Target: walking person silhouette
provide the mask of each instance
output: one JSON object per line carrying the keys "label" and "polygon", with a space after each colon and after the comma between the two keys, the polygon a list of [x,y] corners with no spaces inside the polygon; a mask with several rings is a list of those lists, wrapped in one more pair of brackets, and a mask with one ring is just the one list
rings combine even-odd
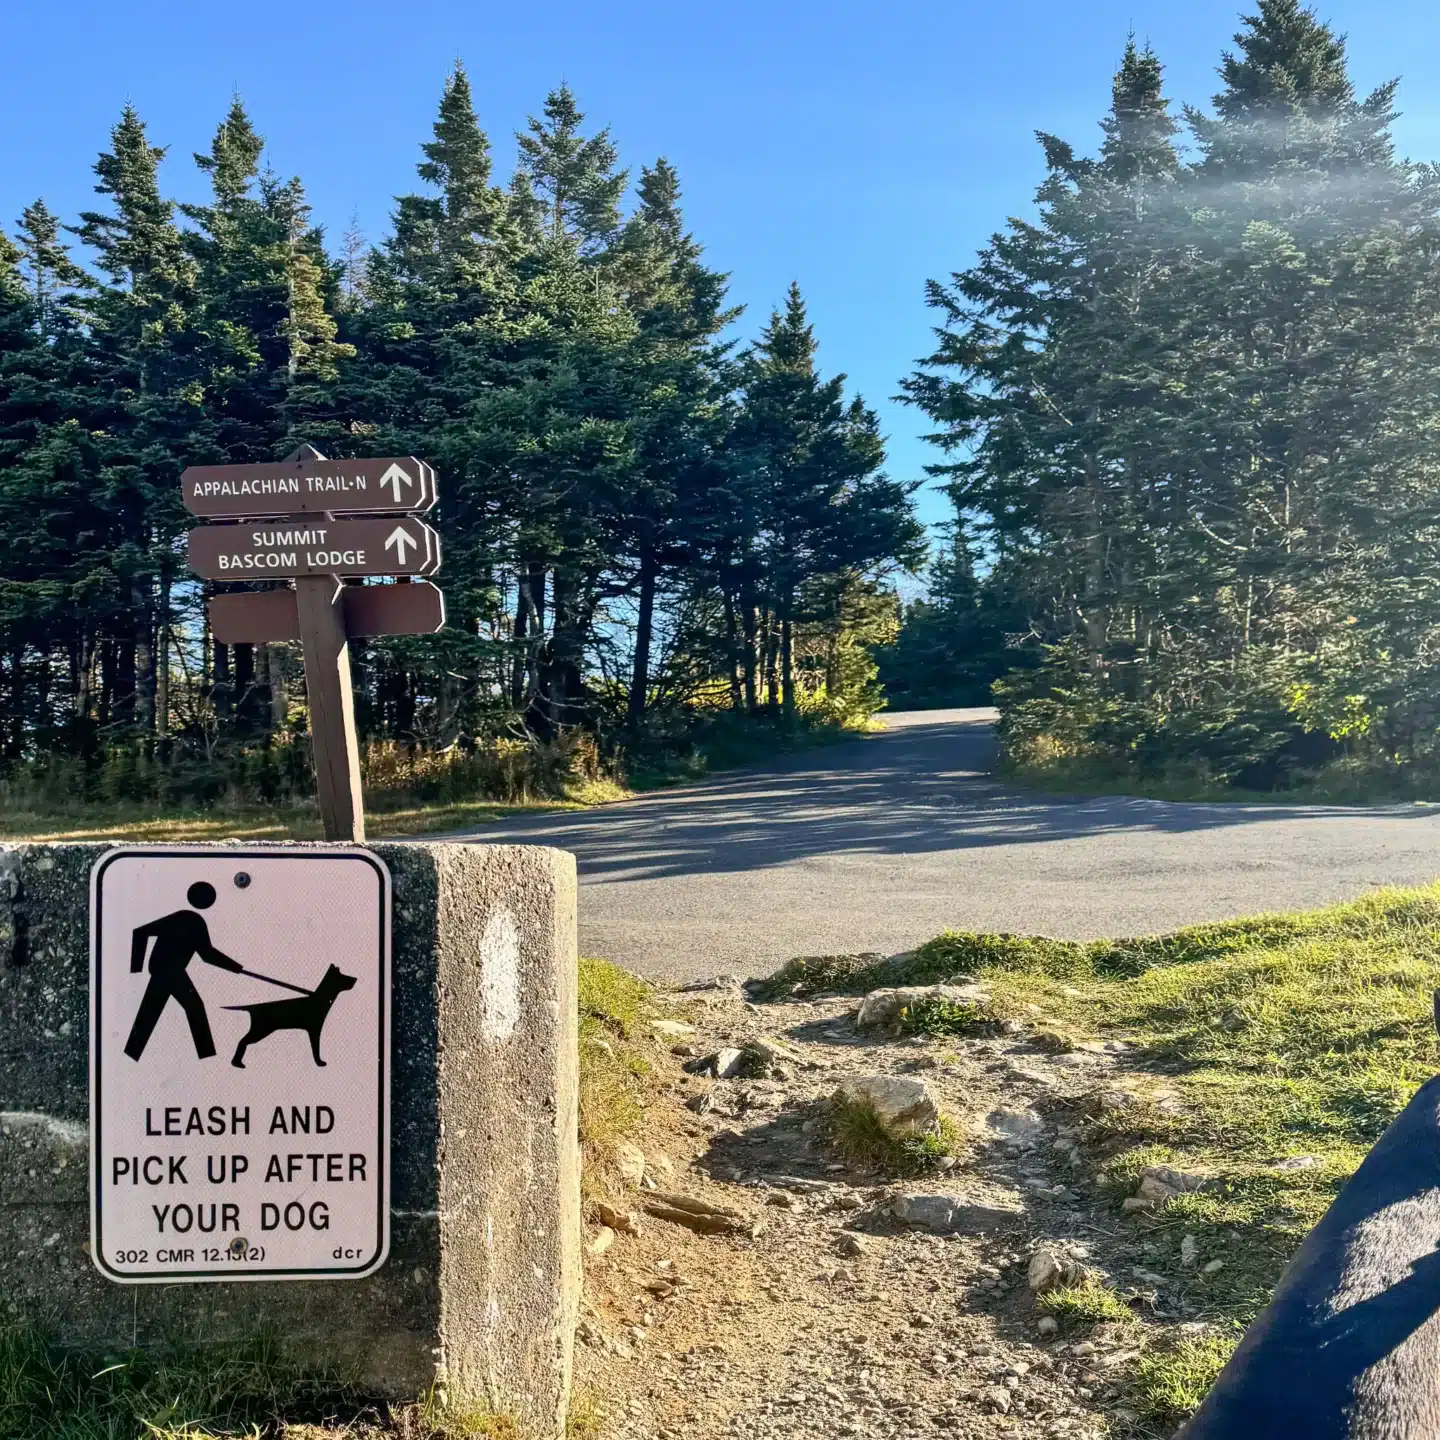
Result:
{"label": "walking person silhouette", "polygon": [[133,930],[129,972],[140,973],[145,964],[146,951],[152,937],[155,943],[149,957],[149,980],[123,1051],[134,1060],[139,1061],[169,1000],[174,999],[184,1011],[199,1060],[213,1057],[216,1053],[205,1004],[186,971],[190,960],[197,955],[206,963],[239,974],[244,967],[212,946],[205,919],[197,912],[211,907],[217,898],[214,886],[202,881],[190,885],[186,898],[192,909],[182,909]]}

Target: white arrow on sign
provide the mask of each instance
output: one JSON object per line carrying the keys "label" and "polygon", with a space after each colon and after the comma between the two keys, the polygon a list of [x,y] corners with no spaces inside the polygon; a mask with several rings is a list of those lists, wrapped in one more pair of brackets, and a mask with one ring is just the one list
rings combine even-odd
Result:
{"label": "white arrow on sign", "polygon": [[420,544],[402,528],[397,526],[385,540],[385,549],[395,548],[398,563],[402,565],[406,564],[406,545],[418,549]]}
{"label": "white arrow on sign", "polygon": [[401,501],[401,485],[410,486],[414,484],[413,477],[397,464],[392,463],[380,478],[379,484],[382,488],[387,484],[392,486],[394,499],[397,504]]}

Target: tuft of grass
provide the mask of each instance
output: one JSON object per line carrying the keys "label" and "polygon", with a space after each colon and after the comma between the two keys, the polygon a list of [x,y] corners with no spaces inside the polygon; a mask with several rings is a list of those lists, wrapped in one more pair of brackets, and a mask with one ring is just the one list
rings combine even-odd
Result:
{"label": "tuft of grass", "polygon": [[915,1133],[898,1139],[886,1129],[874,1108],[868,1101],[839,1093],[832,1101],[829,1116],[829,1133],[836,1150],[847,1163],[858,1169],[898,1177],[914,1176],[934,1170],[939,1161],[955,1154],[960,1132],[952,1119],[942,1115],[935,1131]]}
{"label": "tuft of grass", "polygon": [[828,991],[847,993],[859,993],[888,982],[874,977],[885,973],[889,963],[870,955],[839,954],[835,955],[795,957],[787,961],[773,974],[749,985],[750,992],[759,1000],[777,1000]]}
{"label": "tuft of grass", "polygon": [[1055,1317],[1066,1331],[1088,1328],[1101,1323],[1109,1323],[1128,1328],[1138,1327],[1139,1322],[1129,1305],[1112,1289],[1094,1277],[1088,1277],[1073,1285],[1057,1287],[1042,1294],[1037,1301],[1039,1310]]}
{"label": "tuft of grass", "polygon": [[1155,1425],[1169,1427],[1189,1417],[1199,1406],[1238,1344],[1239,1333],[1232,1334],[1182,1338],[1175,1342],[1147,1350],[1137,1361],[1134,1380],[1134,1394],[1141,1417]]}
{"label": "tuft of grass", "polygon": [[902,1017],[902,1028],[912,1033],[936,1037],[987,1034],[997,1026],[994,1018],[979,1005],[949,1000],[940,996],[926,996],[905,1010]]}

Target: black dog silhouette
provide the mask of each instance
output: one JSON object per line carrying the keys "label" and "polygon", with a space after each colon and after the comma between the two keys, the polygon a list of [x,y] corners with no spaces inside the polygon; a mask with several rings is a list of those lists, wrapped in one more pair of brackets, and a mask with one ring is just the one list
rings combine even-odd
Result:
{"label": "black dog silhouette", "polygon": [[224,1008],[249,1012],[250,1028],[240,1042],[232,1059],[232,1066],[244,1068],[244,1054],[249,1046],[282,1029],[302,1029],[308,1033],[315,1064],[322,1067],[327,1063],[320,1056],[321,1033],[331,1008],[340,993],[355,986],[356,978],[344,974],[331,963],[317,988],[306,996]]}

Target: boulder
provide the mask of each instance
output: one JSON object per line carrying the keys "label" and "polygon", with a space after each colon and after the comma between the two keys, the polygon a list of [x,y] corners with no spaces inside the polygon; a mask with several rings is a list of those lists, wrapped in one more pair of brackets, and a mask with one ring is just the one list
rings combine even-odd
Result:
{"label": "boulder", "polygon": [[678,1041],[687,1040],[696,1034],[695,1027],[680,1021],[669,1019],[660,1019],[650,1021],[650,1029],[657,1037],[665,1040]]}
{"label": "boulder", "polygon": [[869,1105],[887,1133],[898,1138],[924,1132],[933,1132],[938,1126],[939,1110],[925,1080],[909,1076],[877,1075],[846,1080],[836,1096],[852,1103]]}

